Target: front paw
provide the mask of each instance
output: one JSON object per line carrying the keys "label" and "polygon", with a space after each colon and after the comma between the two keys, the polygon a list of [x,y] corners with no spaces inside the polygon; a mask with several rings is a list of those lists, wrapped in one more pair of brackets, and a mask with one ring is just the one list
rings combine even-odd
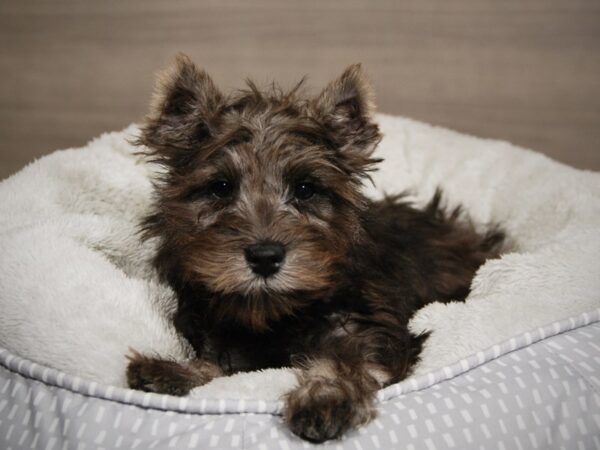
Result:
{"label": "front paw", "polygon": [[221,374],[220,369],[215,365],[206,361],[197,360],[188,365],[184,365],[177,362],[148,357],[133,350],[127,357],[129,361],[126,373],[128,384],[130,388],[144,391],[177,396],[185,396],[195,387],[205,384],[213,378]]}
{"label": "front paw", "polygon": [[375,417],[376,413],[372,397],[353,384],[343,380],[336,380],[321,378],[307,379],[297,388],[287,395],[284,416],[292,432],[302,438],[312,442],[319,443],[331,439],[338,438],[347,431],[367,423]]}

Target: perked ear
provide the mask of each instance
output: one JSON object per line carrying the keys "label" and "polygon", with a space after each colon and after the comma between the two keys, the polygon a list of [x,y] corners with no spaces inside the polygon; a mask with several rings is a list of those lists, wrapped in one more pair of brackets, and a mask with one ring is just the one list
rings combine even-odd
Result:
{"label": "perked ear", "polygon": [[330,83],[317,98],[315,102],[316,110],[320,120],[324,123],[329,130],[332,139],[353,165],[358,166],[374,163],[369,157],[381,138],[378,127],[373,121],[374,105],[374,94],[369,80],[359,64],[355,64],[348,67],[339,78]]}
{"label": "perked ear", "polygon": [[222,101],[223,97],[208,74],[204,71],[197,68],[193,62],[184,54],[178,54],[174,63],[159,75],[156,85],[150,111],[143,126],[139,142],[149,148],[159,161],[172,166],[182,166],[190,156],[190,151],[211,136],[213,119]]}

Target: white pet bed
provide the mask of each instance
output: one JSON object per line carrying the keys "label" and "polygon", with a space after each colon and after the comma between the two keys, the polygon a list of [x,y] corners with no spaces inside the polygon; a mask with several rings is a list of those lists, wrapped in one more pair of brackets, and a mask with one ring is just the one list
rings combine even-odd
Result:
{"label": "white pet bed", "polygon": [[[132,126],[123,132],[107,134],[81,149],[56,152],[34,163],[0,184],[0,348],[0,436],[0,448],[77,448],[77,444],[108,448],[282,448],[306,445],[287,431],[277,413],[282,409],[278,397],[296,382],[291,370],[271,370],[219,379],[193,391],[190,398],[180,399],[123,389],[127,348],[183,359],[192,354],[188,345],[177,337],[167,317],[174,311],[172,290],[158,283],[149,262],[156,243],[140,243],[135,226],[147,210],[151,196],[150,167],[134,155],[128,140],[138,131]],[[431,304],[418,312],[410,323],[414,332],[433,331],[412,378],[380,392],[380,417],[368,426],[328,445],[352,448],[423,448],[535,447],[600,448],[600,345],[600,231],[600,174],[572,169],[535,153],[502,142],[482,140],[401,118],[378,116],[385,137],[377,151],[386,161],[375,175],[376,187],[368,187],[372,196],[411,189],[418,205],[428,201],[437,186],[443,186],[449,205],[462,203],[477,223],[501,222],[510,237],[511,253],[485,264],[474,279],[472,292],[465,303]]]}

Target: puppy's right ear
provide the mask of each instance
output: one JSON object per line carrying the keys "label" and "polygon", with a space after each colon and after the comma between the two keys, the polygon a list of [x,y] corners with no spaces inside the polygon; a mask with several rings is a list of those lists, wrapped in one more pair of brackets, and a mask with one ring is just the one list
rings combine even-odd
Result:
{"label": "puppy's right ear", "polygon": [[176,168],[185,165],[194,152],[192,151],[210,137],[214,127],[213,123],[215,114],[221,104],[223,97],[209,76],[205,71],[198,69],[195,65],[186,55],[178,54],[175,61],[171,66],[161,73],[156,84],[150,112],[142,128],[139,143],[149,147],[153,156],[160,162]]}

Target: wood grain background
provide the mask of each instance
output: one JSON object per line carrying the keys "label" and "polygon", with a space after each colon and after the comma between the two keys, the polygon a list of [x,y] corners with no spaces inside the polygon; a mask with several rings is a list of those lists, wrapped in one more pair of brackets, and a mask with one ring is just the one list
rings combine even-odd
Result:
{"label": "wood grain background", "polygon": [[600,0],[383,0],[307,0],[293,2],[274,0],[169,1],[165,0],[39,1],[1,0],[0,9],[0,178],[17,170],[29,161],[55,149],[81,145],[101,132],[118,129],[141,118],[146,111],[155,71],[167,65],[177,51],[184,51],[211,73],[222,89],[239,87],[248,75],[261,83],[276,79],[287,87],[307,73],[310,84],[317,90],[352,62],[362,62],[375,83],[380,111],[400,114],[481,136],[504,139],[543,152],[552,157],[581,168],[600,170]]}

